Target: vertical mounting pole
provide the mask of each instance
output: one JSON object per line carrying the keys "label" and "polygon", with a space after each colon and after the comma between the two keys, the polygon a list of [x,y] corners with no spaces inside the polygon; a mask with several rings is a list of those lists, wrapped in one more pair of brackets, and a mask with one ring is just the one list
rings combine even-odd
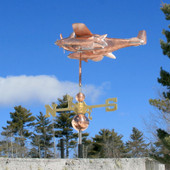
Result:
{"label": "vertical mounting pole", "polygon": [[61,151],[61,158],[62,158],[66,157],[64,155],[64,140],[62,139],[60,139],[60,145],[61,149],[60,147]]}
{"label": "vertical mounting pole", "polygon": [[82,137],[82,131],[80,129],[78,134],[79,136],[78,150],[78,158],[83,158],[83,150]]}
{"label": "vertical mounting pole", "polygon": [[81,93],[82,81],[81,83],[82,77],[82,67],[81,60],[82,62],[81,58],[81,54],[82,55],[80,51],[80,53],[79,66],[79,88]]}
{"label": "vertical mounting pole", "polygon": [[54,152],[54,158],[56,158],[56,144],[55,137],[54,124],[54,116],[52,120],[53,134],[53,140],[54,146],[53,144]]}
{"label": "vertical mounting pole", "polygon": [[[79,137],[78,150],[78,158],[83,158],[83,151],[82,136],[82,132],[83,131],[79,130],[78,137]],[[81,54],[82,55],[80,51],[79,67],[79,92],[81,92],[82,88],[81,90],[82,84],[82,61],[81,63],[82,59],[81,56],[82,58]]]}
{"label": "vertical mounting pole", "polygon": [[79,136],[79,144],[82,144],[82,131],[80,129],[78,134]]}

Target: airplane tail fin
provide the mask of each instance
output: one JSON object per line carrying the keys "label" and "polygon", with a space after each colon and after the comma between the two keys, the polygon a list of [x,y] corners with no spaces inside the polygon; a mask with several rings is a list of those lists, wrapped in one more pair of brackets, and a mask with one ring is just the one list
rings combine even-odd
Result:
{"label": "airplane tail fin", "polygon": [[141,43],[141,45],[145,45],[147,43],[146,32],[145,30],[141,30],[143,31],[139,31],[137,38],[139,38]]}
{"label": "airplane tail fin", "polygon": [[134,45],[133,46],[145,45],[147,41],[146,36],[146,31],[144,30],[141,31],[140,30],[137,36],[138,37],[130,38],[130,43]]}

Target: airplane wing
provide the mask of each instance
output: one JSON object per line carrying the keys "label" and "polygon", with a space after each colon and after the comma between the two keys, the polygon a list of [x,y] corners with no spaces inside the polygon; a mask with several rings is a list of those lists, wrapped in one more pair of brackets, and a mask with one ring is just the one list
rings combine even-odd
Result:
{"label": "airplane wing", "polygon": [[89,29],[87,28],[85,24],[81,23],[75,23],[73,24],[72,25],[73,29],[76,35],[76,37],[93,36],[91,35],[93,35]]}

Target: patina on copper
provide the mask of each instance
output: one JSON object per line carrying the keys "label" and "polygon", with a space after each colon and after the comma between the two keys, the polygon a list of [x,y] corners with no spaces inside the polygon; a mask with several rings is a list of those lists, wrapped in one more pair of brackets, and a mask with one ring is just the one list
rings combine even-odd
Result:
{"label": "patina on copper", "polygon": [[74,129],[78,131],[83,131],[87,129],[89,125],[89,119],[83,114],[77,114],[77,116],[76,114],[72,120],[72,122],[71,122]]}
{"label": "patina on copper", "polygon": [[80,59],[80,52],[81,54],[81,60],[88,61],[88,59],[90,59],[94,61],[98,61],[102,60],[104,56],[114,59],[116,58],[112,53],[112,52],[122,48],[133,46],[145,45],[147,40],[146,39],[146,32],[145,30],[139,31],[138,36],[133,38],[128,39],[108,38],[107,39],[107,34],[104,35],[92,34],[85,24],[81,23],[73,23],[72,26],[74,31],[70,36],[70,37],[62,39],[64,38],[60,34],[61,40],[57,40],[55,44],[65,49],[66,50],[73,52],[67,56],[72,59]]}

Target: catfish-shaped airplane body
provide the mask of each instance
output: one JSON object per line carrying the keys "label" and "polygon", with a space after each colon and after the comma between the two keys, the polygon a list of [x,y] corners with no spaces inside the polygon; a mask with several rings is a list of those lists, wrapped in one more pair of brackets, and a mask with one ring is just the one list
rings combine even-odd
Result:
{"label": "catfish-shaped airplane body", "polygon": [[83,60],[87,62],[89,58],[90,59],[94,61],[98,61],[102,60],[104,56],[106,56],[114,59],[116,58],[112,53],[112,52],[122,48],[133,46],[145,45],[146,43],[146,31],[142,30],[143,31],[139,31],[138,36],[133,38],[127,39],[107,38],[107,34],[104,35],[92,34],[85,24],[81,23],[74,23],[72,25],[74,32],[67,38],[63,38],[61,34],[60,35],[61,40],[57,40],[55,44],[65,49],[65,50],[73,52],[67,56],[72,59],[79,59]]}

